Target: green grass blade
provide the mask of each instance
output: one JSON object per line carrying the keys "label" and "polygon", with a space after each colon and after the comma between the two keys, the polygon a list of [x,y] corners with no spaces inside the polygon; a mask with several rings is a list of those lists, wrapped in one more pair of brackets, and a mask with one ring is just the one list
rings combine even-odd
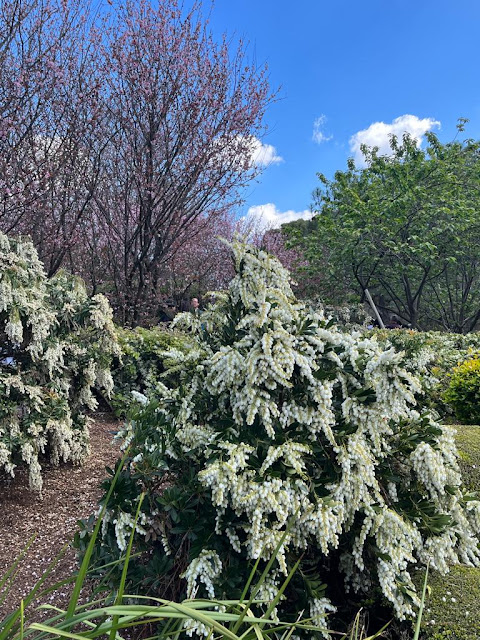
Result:
{"label": "green grass blade", "polygon": [[237,633],[245,617],[247,609],[249,610],[254,600],[256,595],[260,589],[277,557],[278,553],[284,542],[292,525],[290,522],[280,539],[264,570],[261,575],[257,583],[253,588],[250,598],[242,612],[238,621],[234,626],[233,632]]}
{"label": "green grass blade", "polygon": [[[2,591],[6,585],[10,586],[14,578],[18,568],[20,564],[34,540],[37,534],[33,534],[26,544],[22,550],[18,555],[5,573],[0,580],[0,591]],[[0,600],[3,603],[8,594],[8,587],[6,592]]]}
{"label": "green grass blade", "polygon": [[[118,589],[115,601],[116,606],[117,605],[121,604],[123,597],[132,547],[137,524],[142,504],[145,497],[145,492],[140,495],[132,530],[130,534],[129,541],[126,552],[125,560],[123,565],[120,583]],[[110,632],[110,640],[115,640],[116,634],[116,630],[115,626],[118,622],[118,616],[114,616],[112,623],[112,628]]]}
{"label": "green grass blade", "polygon": [[390,622],[387,622],[381,629],[372,636],[370,636],[365,640],[374,640],[377,638],[379,638],[388,627],[390,624]]}
{"label": "green grass blade", "polygon": [[243,590],[242,594],[240,598],[240,603],[243,603],[247,595],[248,591],[256,573],[260,560],[260,556],[256,561],[253,567],[246,584]]}
{"label": "green grass blade", "polygon": [[93,550],[108,503],[112,494],[119,475],[129,454],[129,449],[127,449],[122,457],[111,483],[104,503],[98,517],[88,545],[79,571],[73,589],[66,615],[67,620],[73,616],[78,602],[79,596],[87,574]]}
{"label": "green grass blade", "polygon": [[358,611],[356,615],[350,632],[348,638],[348,640],[359,640],[358,633],[359,635],[360,621],[360,615],[361,611]]}
{"label": "green grass blade", "polygon": [[296,572],[301,562],[303,555],[297,561],[291,570],[283,583],[279,589],[275,597],[269,605],[264,615],[268,619],[280,600],[286,588],[291,580],[293,576]]}
{"label": "green grass blade", "polygon": [[[38,596],[41,587],[47,579],[64,554],[68,546],[66,543],[59,553],[50,563],[41,577],[23,600],[23,605],[24,609],[29,606],[32,601]],[[7,640],[17,627],[21,613],[20,607],[13,612],[2,622],[0,634],[0,640]]]}
{"label": "green grass blade", "polygon": [[[44,597],[52,592],[62,588],[66,585],[73,583],[77,579],[77,575],[75,572],[74,574],[55,583],[47,588],[43,590],[38,593],[38,597]],[[99,571],[110,567],[114,567],[124,562],[126,556],[122,556],[122,557],[118,559],[105,564],[95,568],[96,569],[90,569],[87,573],[87,575],[95,571]],[[130,558],[134,558],[142,554],[139,553],[131,554]],[[103,599],[97,601],[102,603]]]}
{"label": "green grass blade", "polygon": [[[225,638],[232,640],[238,640],[238,637],[217,620],[223,616],[228,615],[217,612],[211,612],[207,614],[179,603],[172,603],[160,611],[158,607],[139,608],[134,605],[124,605],[120,607],[107,607],[96,610],[91,610],[82,615],[73,616],[54,626],[49,626],[45,624],[33,623],[29,628],[52,634],[79,640],[79,638],[85,639],[85,635],[68,632],[64,627],[70,628],[90,618],[119,615],[120,617],[116,627],[132,626],[133,623],[138,624],[140,616],[149,617],[149,622],[161,621],[166,617],[173,617],[183,621],[188,620],[196,620],[218,633]],[[87,637],[91,639],[110,633],[112,626],[111,620],[98,625],[94,631],[89,631]],[[127,615],[122,617],[122,613]]]}
{"label": "green grass blade", "polygon": [[418,640],[420,634],[421,622],[425,605],[426,594],[427,588],[427,584],[429,568],[429,564],[427,563],[426,571],[425,576],[422,593],[422,597],[416,622],[414,636],[413,640]]}
{"label": "green grass blade", "polygon": [[347,640],[374,640],[378,638],[383,635],[383,632],[387,629],[391,622],[388,622],[378,631],[373,635],[369,636],[368,637],[364,635],[364,628],[361,632],[360,627],[360,616],[361,610],[357,612],[354,620],[352,628],[347,639],[347,634],[343,635],[343,638]]}
{"label": "green grass blade", "polygon": [[23,640],[24,636],[24,602],[22,598],[20,606],[20,640]]}
{"label": "green grass blade", "polygon": [[249,634],[253,632],[257,640],[263,640],[263,635],[261,630],[258,624],[256,624],[250,619],[254,617],[252,611],[248,610],[245,617],[247,623],[250,624],[250,628],[248,630]]}
{"label": "green grass blade", "polygon": [[71,632],[65,631],[56,627],[52,627],[39,623],[32,623],[29,628],[32,629],[42,631],[48,635],[54,636],[58,636],[68,638],[75,640],[85,640],[85,635],[76,634]]}
{"label": "green grass blade", "polygon": [[[220,606],[231,607],[240,605],[240,600],[209,599],[197,598],[199,599],[186,599],[182,601],[182,604],[197,609],[210,609],[215,606]],[[124,598],[151,601],[151,602],[163,605],[168,605],[173,601],[151,596],[144,596],[136,594],[124,594]],[[253,604],[259,604],[265,601],[262,600],[254,600]],[[131,606],[146,606],[139,603],[139,605],[128,605]]]}

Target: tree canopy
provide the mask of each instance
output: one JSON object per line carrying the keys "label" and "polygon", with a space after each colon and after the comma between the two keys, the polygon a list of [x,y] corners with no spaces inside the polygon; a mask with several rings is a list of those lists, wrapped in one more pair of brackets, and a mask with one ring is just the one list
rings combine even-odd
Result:
{"label": "tree canopy", "polygon": [[233,208],[242,200],[243,189],[261,170],[254,153],[264,132],[263,115],[274,94],[270,91],[266,68],[248,57],[245,44],[213,39],[198,2],[188,11],[176,0],[109,3],[100,17],[78,0],[5,0],[0,10],[0,231],[30,235],[50,278],[63,265],[86,280],[93,291],[107,293],[120,320],[135,324],[158,307],[159,299],[172,280],[169,265],[181,246],[185,253],[216,221],[221,228]]}
{"label": "tree canopy", "polygon": [[[314,204],[317,214],[309,225],[291,224],[286,231],[292,245],[303,248],[310,274],[317,276],[319,294],[331,302],[344,302],[354,295],[363,300],[365,289],[369,289],[385,317],[397,316],[403,324],[416,328],[435,327],[462,333],[473,330],[480,320],[480,262],[477,249],[480,237],[480,214],[478,206],[480,184],[479,141],[470,140],[441,143],[435,134],[429,132],[427,149],[420,148],[416,139],[405,134],[401,140],[392,135],[390,142],[391,155],[381,156],[375,148],[362,148],[365,166],[359,167],[350,159],[346,171],[338,171],[331,181],[319,173],[321,185],[314,193]],[[458,126],[459,133],[465,129],[463,119]]]}

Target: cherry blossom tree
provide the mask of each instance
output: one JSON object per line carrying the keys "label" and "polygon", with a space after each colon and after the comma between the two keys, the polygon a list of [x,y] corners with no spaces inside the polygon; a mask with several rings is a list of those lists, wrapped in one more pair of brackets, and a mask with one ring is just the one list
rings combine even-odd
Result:
{"label": "cherry blossom tree", "polygon": [[236,227],[236,223],[233,213],[228,213],[221,217],[201,217],[194,222],[188,239],[174,247],[171,257],[165,265],[165,269],[162,275],[163,291],[175,304],[178,309],[193,296],[200,297],[209,291],[214,291],[226,288],[234,273],[230,250],[225,241],[233,238]]}
{"label": "cherry blossom tree", "polygon": [[80,219],[88,213],[98,176],[100,145],[92,143],[99,133],[98,121],[101,108],[98,89],[101,83],[97,72],[88,19],[79,1],[5,0],[0,8],[0,167],[0,228],[7,233],[30,234],[50,276],[64,263],[70,247],[78,240],[77,231]]}
{"label": "cherry blossom tree", "polygon": [[157,9],[143,0],[139,3],[127,1],[112,17],[102,50],[108,129],[113,133],[103,161],[103,172],[109,178],[107,187],[98,189],[95,196],[98,226],[105,236],[109,270],[121,318],[126,322],[136,322],[146,301],[159,288],[166,265],[178,248],[197,233],[197,221],[223,220],[227,212],[240,201],[241,191],[260,169],[252,160],[252,141],[263,134],[262,117],[271,98],[265,70],[249,63],[242,43],[233,54],[226,39],[218,44],[209,32],[197,4],[186,17],[176,2],[160,2]]}
{"label": "cherry blossom tree", "polygon": [[[63,265],[85,277],[92,291],[107,292],[121,322],[136,323],[180,275],[185,291],[193,286],[185,276],[193,261],[181,268],[179,255],[192,257],[200,247],[213,257],[216,238],[241,198],[244,187],[262,169],[255,159],[263,132],[262,117],[273,96],[269,88],[265,69],[249,62],[245,45],[213,39],[198,3],[188,12],[176,2],[129,1],[112,6],[100,18],[88,12],[79,0],[6,0],[0,8],[0,231],[30,235],[50,277]],[[200,277],[206,281],[211,270],[207,259]]]}

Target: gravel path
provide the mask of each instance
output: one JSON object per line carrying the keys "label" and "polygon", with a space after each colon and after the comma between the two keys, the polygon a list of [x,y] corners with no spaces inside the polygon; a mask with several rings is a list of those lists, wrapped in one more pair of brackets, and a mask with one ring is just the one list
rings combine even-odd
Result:
{"label": "gravel path", "polygon": [[[113,435],[120,425],[112,418],[111,414],[97,413],[90,429],[91,441],[91,453],[83,467],[45,467],[43,473],[44,480],[42,498],[28,490],[28,478],[25,472],[19,471],[10,485],[0,485],[0,579],[34,533],[35,538],[20,566],[14,581],[5,597],[5,591],[0,594],[0,620],[19,606],[21,598],[30,591],[51,561],[72,538],[79,519],[87,517],[96,509],[101,492],[99,485],[106,475],[105,466],[113,467],[119,454],[118,447],[112,444]],[[47,584],[54,584],[63,578],[70,576],[77,568],[74,550],[69,548],[48,579]],[[60,591],[47,596],[51,603],[63,608],[68,602],[69,588],[64,586]]]}

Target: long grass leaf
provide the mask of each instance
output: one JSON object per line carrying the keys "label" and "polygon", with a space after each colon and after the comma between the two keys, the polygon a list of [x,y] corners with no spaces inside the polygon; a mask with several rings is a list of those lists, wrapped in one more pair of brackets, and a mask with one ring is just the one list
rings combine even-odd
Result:
{"label": "long grass leaf", "polygon": [[[69,544],[65,544],[57,555],[50,563],[40,578],[23,600],[23,605],[24,609],[28,607],[33,600],[38,596],[41,587],[47,579],[64,554]],[[0,627],[0,640],[6,640],[17,630],[21,611],[19,607],[5,619]]]}
{"label": "long grass leaf", "polygon": [[372,636],[370,636],[365,640],[374,640],[377,638],[379,638],[388,627],[390,625],[390,621],[389,621],[377,632]]}
{"label": "long grass leaf", "polygon": [[240,598],[240,604],[241,602],[242,604],[245,599],[248,592],[248,590],[255,576],[260,561],[260,557],[258,557],[251,571]]}
{"label": "long grass leaf", "polygon": [[429,564],[427,563],[426,571],[423,585],[422,596],[418,614],[415,627],[414,636],[413,640],[418,640],[420,634],[421,624],[425,603],[426,596],[428,575],[429,569]]}
{"label": "long grass leaf", "polygon": [[75,640],[85,640],[85,635],[77,634],[53,627],[39,623],[33,623],[28,627],[31,629],[42,631],[49,635],[54,636],[58,636],[68,638]]}
{"label": "long grass leaf", "polygon": [[291,580],[293,576],[296,572],[301,562],[303,555],[297,561],[291,570],[283,583],[280,588],[279,588],[275,597],[269,605],[264,615],[267,619],[270,616],[280,600],[286,588]]}
{"label": "long grass leaf", "polygon": [[[115,601],[115,604],[118,605],[122,602],[126,581],[131,551],[132,549],[135,532],[142,504],[145,497],[145,493],[141,493],[139,500],[132,529],[130,534],[129,541],[127,548],[120,581]],[[118,616],[114,616],[112,623],[112,628],[110,632],[110,640],[115,640],[116,634],[115,626],[118,621]]]}
{"label": "long grass leaf", "polygon": [[23,640],[24,636],[24,602],[22,598],[20,605],[20,640]]}
{"label": "long grass leaf", "polygon": [[[48,595],[52,592],[62,588],[63,587],[74,582],[77,578],[77,574],[76,573],[66,578],[64,578],[51,585],[37,594],[37,598],[43,598]],[[106,568],[112,567],[112,568],[124,562],[126,556],[122,556],[122,557],[110,562],[88,570],[87,576],[93,572],[100,571]],[[130,559],[134,558],[140,555],[140,553],[131,554]],[[105,600],[103,598],[97,602],[102,602]],[[88,606],[89,602],[88,604],[84,606]]]}
{"label": "long grass leaf", "polygon": [[73,616],[76,608],[81,590],[85,580],[96,540],[107,508],[108,503],[112,494],[119,475],[129,454],[129,449],[127,449],[121,459],[111,483],[105,500],[102,506],[100,513],[98,517],[78,573],[70,599],[66,615],[67,620]]}
{"label": "long grass leaf", "polygon": [[254,618],[253,612],[249,609],[246,614],[246,616],[245,620],[248,624],[252,624],[249,630],[250,633],[253,628],[253,631],[257,639],[258,640],[263,640],[263,635],[261,630],[258,624],[254,623],[250,618]]}
{"label": "long grass leaf", "polygon": [[7,570],[0,580],[0,591],[4,590],[5,585],[8,585],[5,594],[1,597],[0,602],[4,601],[8,594],[8,588],[11,584],[14,578],[18,568],[21,562],[25,556],[28,550],[35,539],[37,534],[33,534],[27,542],[24,547]]}
{"label": "long grass leaf", "polygon": [[293,522],[290,522],[281,537],[276,547],[267,564],[258,581],[253,588],[249,601],[247,603],[245,608],[242,612],[238,621],[234,626],[233,630],[236,634],[244,619],[247,610],[250,609],[251,605],[267,576],[284,542],[289,531],[292,526]]}

